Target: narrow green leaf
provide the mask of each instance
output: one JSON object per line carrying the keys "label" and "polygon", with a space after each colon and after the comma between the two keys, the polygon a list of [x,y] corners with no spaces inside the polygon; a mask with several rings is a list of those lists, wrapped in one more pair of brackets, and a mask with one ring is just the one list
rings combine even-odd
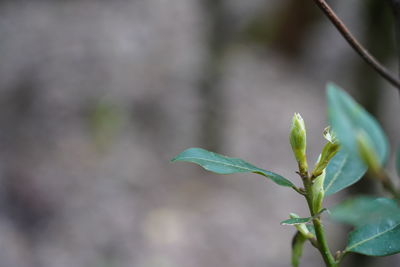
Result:
{"label": "narrow green leaf", "polygon": [[250,172],[262,175],[270,179],[279,185],[287,187],[292,187],[294,186],[290,181],[283,177],[277,174],[262,169],[250,164],[243,160],[238,158],[231,158],[199,148],[189,148],[181,153],[172,160],[172,162],[179,161],[190,162],[195,163],[201,166],[205,169],[212,172],[220,174],[230,174],[235,173]]}
{"label": "narrow green leaf", "polygon": [[327,211],[330,212],[325,208],[323,208],[316,214],[312,217],[308,217],[302,218],[298,216],[298,215],[294,213],[290,213],[290,219],[285,220],[280,223],[282,225],[295,225],[306,224],[310,222],[315,218],[320,216],[322,214]]}
{"label": "narrow green leaf", "polygon": [[331,160],[328,165],[326,169],[326,174],[324,184],[325,195],[331,195],[355,183],[362,178],[365,173],[367,169],[366,165],[356,156],[348,152],[344,149],[341,149]]}
{"label": "narrow green leaf", "polygon": [[352,154],[358,156],[358,150],[356,138],[360,131],[365,133],[368,136],[372,143],[373,148],[377,155],[380,163],[382,165],[386,163],[388,155],[389,147],[387,139],[383,131],[378,122],[349,95],[334,84],[330,82],[327,86],[328,114],[330,124],[337,136],[342,146]]}
{"label": "narrow green leaf", "polygon": [[303,253],[303,250],[304,244],[307,240],[307,238],[303,236],[300,232],[297,232],[293,238],[292,243],[292,266],[294,267],[298,267],[300,264],[300,260]]}
{"label": "narrow green leaf", "polygon": [[280,223],[282,225],[296,225],[308,223],[312,220],[312,217],[308,217],[306,218],[293,218],[285,220]]}

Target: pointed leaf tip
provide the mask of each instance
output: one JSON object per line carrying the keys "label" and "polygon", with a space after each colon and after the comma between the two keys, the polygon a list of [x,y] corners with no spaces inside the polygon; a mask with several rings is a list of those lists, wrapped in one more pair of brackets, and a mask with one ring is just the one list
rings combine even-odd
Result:
{"label": "pointed leaf tip", "polygon": [[224,174],[241,173],[250,172],[262,175],[270,179],[277,184],[283,186],[288,187],[292,187],[294,186],[290,181],[283,177],[279,175],[272,172],[267,171],[257,167],[241,159],[237,158],[232,158],[228,157],[212,152],[206,150],[201,148],[189,148],[181,153],[171,160],[173,162],[179,161],[190,162],[197,164],[209,171],[219,174]]}
{"label": "pointed leaf tip", "polygon": [[308,217],[306,218],[292,218],[285,220],[280,223],[282,225],[296,225],[309,223],[312,219],[312,217]]}

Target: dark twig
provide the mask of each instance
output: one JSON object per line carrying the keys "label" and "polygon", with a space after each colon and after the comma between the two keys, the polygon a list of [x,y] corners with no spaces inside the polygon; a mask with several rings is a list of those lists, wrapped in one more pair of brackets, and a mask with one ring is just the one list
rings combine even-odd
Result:
{"label": "dark twig", "polygon": [[400,91],[400,81],[394,76],[381,64],[365,49],[351,33],[346,26],[327,3],[325,0],[313,0],[317,5],[324,13],[330,20],[345,39],[356,52],[376,71],[385,79]]}

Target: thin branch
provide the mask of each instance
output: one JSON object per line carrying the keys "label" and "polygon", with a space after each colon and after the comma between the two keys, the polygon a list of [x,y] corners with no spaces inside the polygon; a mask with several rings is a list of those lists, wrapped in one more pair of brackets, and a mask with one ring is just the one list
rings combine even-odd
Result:
{"label": "thin branch", "polygon": [[313,0],[317,5],[330,20],[345,39],[350,45],[366,62],[368,64],[386,80],[400,91],[400,81],[394,76],[381,64],[365,49],[351,33],[346,26],[327,3],[325,0]]}

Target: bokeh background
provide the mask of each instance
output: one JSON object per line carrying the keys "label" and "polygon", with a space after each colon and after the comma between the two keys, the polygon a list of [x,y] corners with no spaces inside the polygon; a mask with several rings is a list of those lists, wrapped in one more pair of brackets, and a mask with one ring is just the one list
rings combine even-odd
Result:
{"label": "bokeh background", "polygon": [[[241,267],[290,266],[290,242],[295,230],[279,224],[291,211],[306,216],[307,209],[302,198],[289,189],[278,187],[266,179],[252,175],[215,176],[192,164],[172,164],[168,161],[185,148],[196,146],[242,158],[264,168],[281,174],[299,185],[299,179],[295,173],[296,165],[287,142],[292,113],[301,112],[308,128],[310,162],[315,161],[324,142],[322,132],[326,124],[324,87],[327,81],[333,81],[346,89],[372,113],[377,115],[395,148],[400,130],[398,93],[358,58],[311,1],[285,0],[17,0],[1,0],[0,8],[0,266],[9,267]],[[373,0],[329,1],[362,43],[395,73],[397,65],[391,13],[383,1]],[[343,266],[400,266],[399,258],[394,256],[372,260],[357,256],[346,258]],[[352,193],[380,193],[380,188],[366,178],[351,189],[328,199],[327,206],[332,205]],[[345,247],[346,229],[327,221],[331,247],[336,250]],[[324,266],[318,253],[307,244],[303,266]]]}

